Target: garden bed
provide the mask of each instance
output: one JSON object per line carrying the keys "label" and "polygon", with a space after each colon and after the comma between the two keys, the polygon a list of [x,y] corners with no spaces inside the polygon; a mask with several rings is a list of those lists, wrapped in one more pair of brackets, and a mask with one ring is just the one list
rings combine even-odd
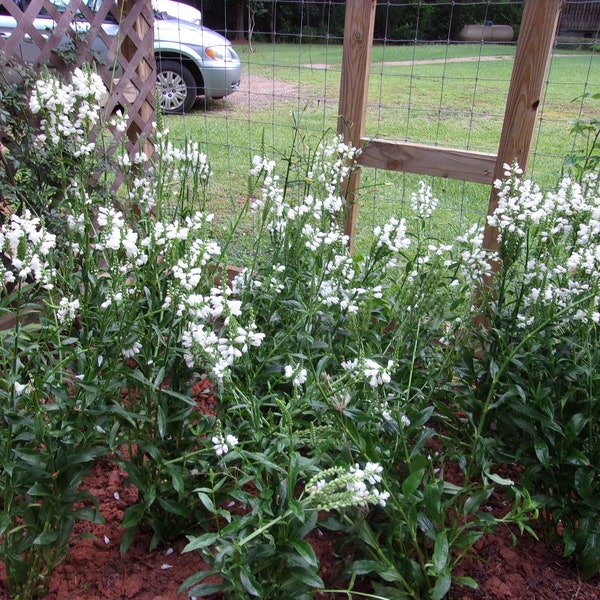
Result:
{"label": "garden bed", "polygon": [[[95,74],[76,72],[72,84],[40,80],[29,104],[45,128],[26,148],[44,147],[43,159],[27,163],[64,177],[55,184],[57,208],[47,209],[47,190],[19,188],[20,170],[9,181],[17,198],[28,197],[40,214],[15,212],[1,230],[6,294],[0,306],[15,324],[2,332],[1,434],[0,596],[30,600],[178,598],[182,582],[198,597],[272,600],[506,598],[596,598],[600,567],[598,410],[600,307],[600,179],[563,180],[558,191],[541,192],[514,167],[498,185],[498,207],[487,223],[498,230],[499,252],[484,249],[484,228],[477,224],[451,244],[440,244],[431,218],[439,202],[425,182],[410,200],[411,215],[373,228],[373,244],[365,255],[350,256],[342,225],[347,202],[340,192],[356,153],[338,138],[308,150],[301,136],[286,155],[281,179],[275,159],[253,156],[246,207],[260,227],[244,270],[228,285],[215,285],[215,274],[231,260],[241,221],[222,230],[196,203],[207,197],[210,166],[195,142],[177,150],[160,131],[159,170],[141,181],[128,156],[120,156],[114,169],[123,169],[138,216],[121,213],[84,173],[99,173],[105,162],[81,152],[94,132],[73,128],[78,137],[65,139],[53,127],[71,114],[95,115],[88,89],[101,93]],[[529,519],[540,512],[552,519],[580,570],[530,537],[539,523]],[[76,89],[80,90],[57,118],[52,109]],[[480,286],[496,264],[499,268],[488,290]],[[26,325],[21,318],[32,308],[40,318]],[[529,532],[515,548],[516,528]]]}
{"label": "garden bed", "polygon": [[[140,534],[128,552],[121,557],[119,550],[122,532],[119,528],[125,509],[137,501],[137,492],[133,486],[125,484],[126,476],[116,464],[103,461],[95,464],[85,485],[97,498],[106,523],[99,526],[84,522],[78,523],[71,543],[69,556],[56,570],[52,576],[47,600],[171,600],[188,598],[186,594],[177,592],[180,583],[193,573],[207,567],[196,552],[180,554],[187,540],[179,538],[172,547],[148,551],[151,533]],[[479,589],[453,588],[449,598],[456,600],[507,600],[513,598],[527,599],[562,600],[573,598],[580,600],[597,600],[600,583],[597,578],[587,582],[581,580],[572,562],[549,550],[544,543],[526,535],[520,538],[517,546],[513,547],[510,531],[502,527],[496,533],[486,535],[476,544],[474,557],[463,560],[456,573],[474,577],[479,584]],[[321,561],[321,575],[326,583],[334,587],[336,570],[335,541],[330,533],[312,537],[311,543]],[[500,515],[506,509],[500,497],[494,496],[491,508]],[[4,568],[0,567],[0,597],[7,597],[4,579]],[[348,598],[341,593],[338,598]]]}

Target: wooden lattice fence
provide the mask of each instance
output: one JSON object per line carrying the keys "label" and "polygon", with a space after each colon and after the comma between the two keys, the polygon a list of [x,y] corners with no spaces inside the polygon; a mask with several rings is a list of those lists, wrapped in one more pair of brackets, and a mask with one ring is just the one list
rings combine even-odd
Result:
{"label": "wooden lattice fence", "polygon": [[[63,74],[86,63],[94,64],[109,92],[105,105],[106,113],[110,114],[119,107],[126,109],[129,119],[126,133],[130,150],[137,150],[141,143],[147,155],[152,154],[153,147],[150,142],[156,106],[153,13],[150,0],[127,0],[96,2],[85,0],[70,0],[61,11],[51,0],[0,0],[0,7],[3,13],[12,16],[17,22],[16,28],[11,35],[0,36],[0,53],[14,61],[31,64],[34,68],[46,65]],[[35,20],[40,14],[50,17],[54,23],[51,31],[36,29]],[[110,35],[104,27],[107,23],[118,24],[118,35]],[[97,60],[99,49],[106,55],[101,61]],[[97,11],[91,10],[91,6],[97,7]]]}

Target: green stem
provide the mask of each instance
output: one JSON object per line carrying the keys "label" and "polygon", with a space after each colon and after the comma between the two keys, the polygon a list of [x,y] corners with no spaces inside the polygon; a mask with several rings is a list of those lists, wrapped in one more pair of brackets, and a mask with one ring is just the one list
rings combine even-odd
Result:
{"label": "green stem", "polygon": [[[409,596],[415,600],[419,600],[420,597],[416,590],[411,587],[408,582],[397,569],[396,566],[388,557],[373,534],[371,527],[366,524],[366,534],[369,538],[368,546],[370,547],[380,562],[396,573],[399,577],[404,589]],[[408,523],[410,522],[403,510],[401,505],[397,503],[401,514],[399,520]],[[425,567],[421,552],[419,558],[421,567],[425,573]],[[344,515],[344,520],[354,527],[354,524],[348,516]],[[413,544],[415,549],[419,550],[419,546],[413,538]]]}
{"label": "green stem", "polygon": [[351,600],[353,596],[358,596],[364,598],[368,598],[376,600],[389,600],[388,598],[381,596],[373,594],[366,593],[348,589],[349,590],[329,589],[319,589],[314,591],[317,593],[323,594],[327,593],[332,594],[347,594],[349,600]]}
{"label": "green stem", "polygon": [[184,462],[190,458],[197,455],[207,451],[206,447],[198,450],[191,452],[185,454],[161,463],[165,466],[174,464]]}
{"label": "green stem", "polygon": [[[411,360],[411,369],[410,367],[409,377],[406,388],[405,398],[407,404],[409,400],[413,377],[417,351],[417,347],[419,338],[421,323],[420,317],[417,324],[417,329],[415,333],[415,338]],[[403,448],[406,462],[410,460],[410,455],[406,439],[406,437],[403,433],[400,435],[402,442]]]}
{"label": "green stem", "polygon": [[293,510],[289,509],[286,512],[270,521],[266,523],[238,542],[237,546],[241,548],[253,539],[261,535],[275,525],[293,514]]}

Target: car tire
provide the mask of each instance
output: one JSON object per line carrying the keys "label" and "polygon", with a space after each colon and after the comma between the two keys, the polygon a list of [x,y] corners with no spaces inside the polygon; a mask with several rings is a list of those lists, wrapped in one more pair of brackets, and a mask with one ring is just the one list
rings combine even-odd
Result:
{"label": "car tire", "polygon": [[189,112],[192,108],[196,100],[197,94],[197,86],[194,78],[192,74],[184,65],[174,61],[170,61],[166,60],[157,62],[157,78],[156,83],[157,95],[157,99],[163,114],[180,114]]}

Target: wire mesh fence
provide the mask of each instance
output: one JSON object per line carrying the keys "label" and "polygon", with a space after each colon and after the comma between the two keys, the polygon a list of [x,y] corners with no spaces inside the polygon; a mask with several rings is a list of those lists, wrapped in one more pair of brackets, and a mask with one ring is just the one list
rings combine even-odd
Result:
{"label": "wire mesh fence", "polygon": [[[321,0],[225,1],[217,9],[209,3],[197,2],[205,25],[223,32],[233,43],[245,67],[239,91],[219,101],[199,99],[190,115],[164,118],[172,136],[198,140],[210,158],[214,170],[212,197],[219,210],[235,212],[247,197],[247,175],[253,154],[263,154],[276,159],[287,155],[295,138],[310,143],[336,129],[342,56],[344,2]],[[493,153],[498,147],[524,3],[511,1],[381,1],[377,5],[365,135]],[[600,91],[598,0],[577,3],[577,10],[589,9],[581,29],[559,30],[539,114],[529,172],[543,184],[551,184],[560,176],[565,156],[580,142],[570,134],[570,121],[595,114],[599,103],[588,96]],[[421,176],[364,168],[360,193],[359,236],[366,236],[373,226],[391,215],[402,215],[413,192],[417,191]],[[490,186],[428,176],[427,181],[441,201],[438,213],[440,236],[450,236],[486,214]]]}
{"label": "wire mesh fence", "polygon": [[[255,153],[279,160],[289,156],[294,145],[314,146],[321,138],[333,135],[337,130],[346,2],[338,0],[224,0],[218,3],[186,0],[200,10],[203,23],[231,40],[244,66],[240,89],[220,100],[199,96],[191,111],[182,116],[159,115],[159,119],[169,130],[172,141],[194,140],[208,156],[214,173],[209,194],[210,209],[226,218],[234,218],[248,199],[248,173]],[[375,26],[365,136],[493,153],[498,149],[524,4],[521,0],[381,0],[376,3]],[[600,92],[599,58],[600,0],[566,0],[537,121],[529,172],[542,184],[551,184],[560,176],[566,155],[586,142],[571,135],[571,120],[597,115],[599,102],[591,96]],[[451,236],[486,214],[490,190],[488,185],[362,167],[357,236],[366,240],[372,228],[392,215],[402,216],[421,179],[425,179],[441,202],[437,217],[440,236]],[[101,4],[95,0],[85,0],[88,7]],[[4,8],[15,0],[0,0]]]}

